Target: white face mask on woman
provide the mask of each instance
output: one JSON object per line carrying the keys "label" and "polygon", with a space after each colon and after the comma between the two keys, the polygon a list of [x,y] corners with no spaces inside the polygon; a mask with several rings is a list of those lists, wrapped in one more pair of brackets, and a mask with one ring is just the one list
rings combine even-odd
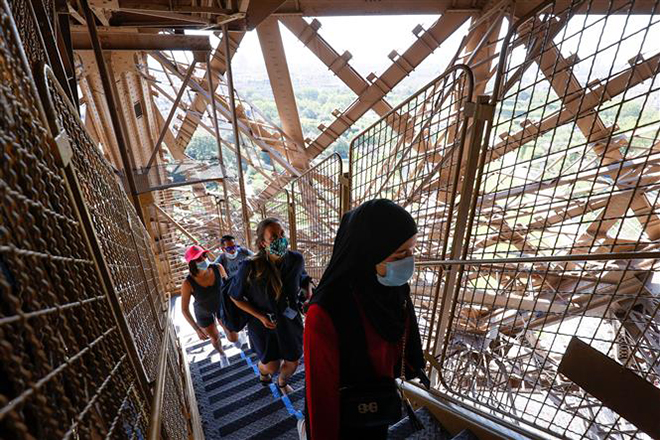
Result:
{"label": "white face mask on woman", "polygon": [[208,259],[206,259],[201,262],[197,262],[196,264],[198,269],[200,270],[204,270],[208,269],[209,265],[210,264]]}
{"label": "white face mask on woman", "polygon": [[385,286],[401,286],[407,283],[413,276],[415,267],[413,255],[399,260],[385,263],[386,267],[386,272],[385,276],[377,275],[377,278],[380,283]]}

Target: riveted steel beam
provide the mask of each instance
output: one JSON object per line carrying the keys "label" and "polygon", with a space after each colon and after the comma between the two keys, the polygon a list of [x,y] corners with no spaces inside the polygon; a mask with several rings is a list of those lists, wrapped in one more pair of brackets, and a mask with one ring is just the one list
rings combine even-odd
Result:
{"label": "riveted steel beam", "polygon": [[[199,51],[206,52],[211,50],[208,36],[192,35],[183,35],[151,34],[132,32],[118,32],[100,31],[99,36],[104,51],[111,50],[125,50],[134,51],[143,50],[147,51],[152,50],[178,50]],[[91,42],[88,34],[84,32],[76,31],[71,33],[72,43],[74,50],[92,50]]]}
{"label": "riveted steel beam", "polygon": [[392,65],[379,77],[373,76],[371,83],[348,108],[344,111],[312,141],[307,150],[310,157],[315,158],[320,154],[350,127],[352,123],[361,117],[378,102],[409,74],[409,71],[402,70],[397,62],[397,58],[403,58],[409,66],[411,70],[415,68],[431,54],[443,42],[470,17],[470,13],[456,13],[441,16],[428,30],[417,32],[417,39],[405,52],[394,59]]}
{"label": "riveted steel beam", "polygon": [[278,22],[276,18],[271,17],[263,21],[257,28],[257,32],[275,101],[282,124],[282,128],[287,135],[293,139],[297,151],[293,156],[293,165],[300,169],[308,168],[308,162],[304,149],[302,129],[295,97]]}
{"label": "riveted steel beam", "polygon": [[[361,95],[369,87],[369,83],[348,63],[351,58],[351,54],[347,51],[340,55],[318,32],[321,24],[316,18],[310,24],[300,16],[283,16],[278,19],[343,82],[347,86],[357,95]],[[373,109],[380,117],[385,116],[388,112],[392,110],[392,106],[384,99],[380,99],[373,104]]]}

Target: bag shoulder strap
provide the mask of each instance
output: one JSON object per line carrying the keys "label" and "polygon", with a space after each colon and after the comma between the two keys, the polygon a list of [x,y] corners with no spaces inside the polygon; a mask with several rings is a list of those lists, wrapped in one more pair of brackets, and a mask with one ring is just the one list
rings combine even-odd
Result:
{"label": "bag shoulder strap", "polygon": [[400,378],[405,381],[405,375],[406,353],[406,348],[409,330],[410,322],[407,311],[408,303],[407,298],[404,303],[403,311],[404,315],[404,331],[401,344],[402,346],[401,365]]}
{"label": "bag shoulder strap", "polygon": [[192,288],[193,288],[193,292],[201,287],[194,279],[194,277],[190,274],[188,274],[186,278],[186,280],[190,283]]}
{"label": "bag shoulder strap", "polygon": [[218,284],[221,283],[222,279],[222,278],[220,274],[219,269],[217,264],[212,264],[211,267],[213,271],[215,279],[214,284]]}

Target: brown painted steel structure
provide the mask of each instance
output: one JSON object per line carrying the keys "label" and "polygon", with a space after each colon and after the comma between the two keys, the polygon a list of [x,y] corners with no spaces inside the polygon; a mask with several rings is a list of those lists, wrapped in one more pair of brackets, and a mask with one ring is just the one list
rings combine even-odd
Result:
{"label": "brown painted steel structure", "polygon": [[[170,295],[177,292],[186,269],[180,254],[192,242],[217,250],[219,236],[231,231],[244,243],[259,217],[279,216],[295,248],[305,255],[310,273],[317,279],[322,275],[342,213],[369,198],[387,196],[409,209],[420,226],[418,269],[411,284],[433,385],[442,397],[525,434],[575,438],[643,438],[653,420],[641,420],[636,427],[609,408],[608,386],[585,390],[559,372],[568,341],[575,336],[651,386],[660,384],[660,310],[657,261],[660,256],[659,163],[660,103],[659,3],[655,0],[460,1],[239,1],[220,7],[217,2],[113,1],[53,2],[2,2],[0,67],[7,84],[2,88],[1,155],[0,294],[6,306],[0,319],[0,363],[11,388],[0,400],[0,425],[16,438],[83,436],[183,438],[193,435],[187,386],[166,308]],[[429,29],[415,28],[416,41],[402,54],[391,52],[392,65],[380,75],[361,76],[319,33],[320,21],[302,17],[404,11],[441,15]],[[314,140],[304,140],[279,27],[281,22],[357,95]],[[270,121],[232,86],[228,66],[247,30],[257,27],[282,126]],[[448,70],[394,109],[386,100],[387,94],[457,30],[470,22]],[[348,164],[337,155],[315,160],[371,108],[382,118],[353,140]],[[186,148],[198,128],[216,138],[219,158],[198,162],[185,155]],[[254,167],[265,180],[249,197],[241,179],[242,166]],[[216,31],[221,43],[212,49],[207,38],[180,34],[185,29]]]}

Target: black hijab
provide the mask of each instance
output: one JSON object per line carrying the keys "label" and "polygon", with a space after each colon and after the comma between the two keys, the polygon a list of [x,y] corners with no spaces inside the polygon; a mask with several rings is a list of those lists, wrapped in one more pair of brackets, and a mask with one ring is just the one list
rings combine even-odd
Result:
{"label": "black hijab", "polygon": [[[344,307],[340,304],[348,304],[347,295],[355,294],[368,320],[382,338],[390,342],[401,341],[405,328],[406,316],[409,322],[409,333],[407,358],[413,369],[421,368],[424,364],[418,327],[410,298],[410,288],[408,284],[397,287],[384,286],[378,282],[375,266],[384,260],[417,232],[417,227],[413,217],[404,209],[388,199],[377,199],[366,202],[343,216],[335,241],[331,260],[311,301],[323,307],[331,316],[335,322],[341,322]],[[406,314],[403,308],[404,300],[408,305]]]}

